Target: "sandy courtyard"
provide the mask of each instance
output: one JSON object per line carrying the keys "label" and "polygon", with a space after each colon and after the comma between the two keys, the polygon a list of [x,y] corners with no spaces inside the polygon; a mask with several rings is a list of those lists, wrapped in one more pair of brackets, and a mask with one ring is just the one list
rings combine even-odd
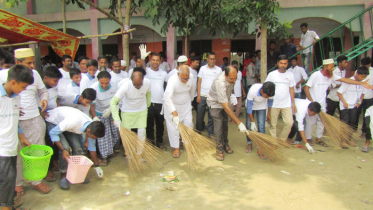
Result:
{"label": "sandy courtyard", "polygon": [[[320,209],[373,209],[373,179],[373,150],[369,153],[361,153],[360,148],[366,139],[361,139],[358,143],[359,148],[351,148],[345,150],[315,145],[315,149],[324,151],[317,151],[312,155],[301,149],[291,148],[286,150],[286,159],[279,163],[274,163],[268,160],[262,160],[256,156],[256,146],[252,153],[245,153],[246,141],[244,135],[239,132],[236,125],[230,123],[229,128],[230,147],[234,150],[234,154],[226,155],[223,162],[215,161],[207,162],[196,171],[191,171],[186,162],[186,156],[184,152],[179,159],[172,158],[166,134],[164,137],[168,150],[162,152],[161,164],[156,171],[151,171],[147,176],[143,176],[137,179],[130,179],[127,165],[121,153],[112,159],[108,167],[102,167],[105,174],[102,179],[97,178],[95,171],[91,169],[88,175],[91,183],[85,184],[71,185],[70,190],[66,191],[59,189],[58,182],[46,183],[53,189],[49,194],[43,195],[32,189],[30,184],[26,185],[23,207],[29,207],[35,210],[50,210],[71,209],[75,210],[118,209],[201,209],[205,210],[210,209]],[[172,169],[181,182],[171,183],[164,183],[159,173],[166,173]],[[289,176],[281,171],[290,172]],[[55,172],[57,179],[60,173]]]}

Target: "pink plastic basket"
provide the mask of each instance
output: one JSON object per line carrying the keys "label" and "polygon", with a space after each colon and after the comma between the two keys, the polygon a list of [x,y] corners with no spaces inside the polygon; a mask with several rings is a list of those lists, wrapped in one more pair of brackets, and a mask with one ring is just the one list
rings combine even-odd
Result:
{"label": "pink plastic basket", "polygon": [[66,177],[68,181],[72,184],[74,184],[83,183],[91,166],[93,165],[93,162],[91,160],[84,156],[70,156],[69,158]]}

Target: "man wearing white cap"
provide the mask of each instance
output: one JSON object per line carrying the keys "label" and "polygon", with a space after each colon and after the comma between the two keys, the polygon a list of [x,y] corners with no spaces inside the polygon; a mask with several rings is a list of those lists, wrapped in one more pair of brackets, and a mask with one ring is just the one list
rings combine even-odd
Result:
{"label": "man wearing white cap", "polygon": [[169,72],[166,77],[166,82],[168,82],[168,81],[173,75],[178,73],[181,66],[183,65],[187,65],[188,61],[188,59],[185,55],[181,55],[181,57],[180,55],[177,61],[177,67]]}
{"label": "man wearing white cap", "polygon": [[[125,71],[121,69],[122,63],[121,65],[121,60],[120,60],[117,58],[113,58],[111,61],[112,71],[110,72],[112,79],[111,77],[111,82],[114,86],[116,89],[118,86],[119,82],[125,79],[126,78],[128,78],[128,73]],[[125,64],[125,61],[124,62]]]}
{"label": "man wearing white cap", "polygon": [[[166,123],[170,145],[174,149],[173,153],[173,157],[177,159],[180,155],[179,140],[179,135],[178,125],[180,122],[193,130],[192,112],[192,108],[191,103],[194,99],[195,88],[195,83],[193,80],[193,76],[190,72],[188,65],[180,65],[181,62],[178,60],[179,65],[179,69],[177,73],[172,75],[169,79],[163,98],[164,102],[164,116]],[[188,59],[186,59],[185,64],[187,63]]]}
{"label": "man wearing white cap", "polygon": [[[23,130],[25,136],[31,144],[45,145],[44,139],[46,130],[46,126],[45,122],[41,116],[38,107],[42,108],[41,112],[43,112],[47,109],[48,103],[48,92],[38,72],[34,68],[35,62],[34,53],[31,48],[21,48],[14,51],[16,64],[21,64],[27,67],[32,71],[34,78],[34,83],[26,88],[26,90],[20,93],[20,103],[22,108],[23,116],[20,116],[20,126]],[[22,159],[20,155],[18,155],[16,186],[17,196],[21,196],[24,195],[23,184],[24,184]],[[35,189],[42,193],[48,193],[51,189],[40,180],[31,182]],[[0,74],[0,80],[1,84],[7,81],[8,70],[2,70]],[[38,104],[38,98],[40,99],[40,104]],[[21,148],[19,145],[19,151]]]}
{"label": "man wearing white cap", "polygon": [[[312,74],[307,83],[304,89],[307,99],[313,102],[315,101],[320,103],[322,112],[326,112],[326,92],[328,88],[332,83],[337,81],[344,82],[350,84],[361,85],[368,89],[373,89],[373,86],[366,82],[362,82],[350,79],[351,78],[343,78],[336,74],[333,74],[335,64],[334,63],[334,59],[327,59],[323,61],[323,68],[319,71]],[[321,121],[318,115],[314,122],[307,122],[305,132],[306,130],[306,137],[311,146],[313,145],[312,138],[312,127],[317,123],[316,134],[316,144],[327,147],[327,144],[321,140],[323,134],[324,126]]]}

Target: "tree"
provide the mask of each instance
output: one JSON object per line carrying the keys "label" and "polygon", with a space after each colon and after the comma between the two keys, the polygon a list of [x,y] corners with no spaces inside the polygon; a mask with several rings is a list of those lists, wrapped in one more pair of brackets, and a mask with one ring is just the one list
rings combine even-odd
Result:
{"label": "tree", "polygon": [[226,2],[225,0],[222,8],[222,12],[229,23],[239,25],[241,26],[241,32],[249,32],[249,23],[254,22],[260,27],[254,31],[259,34],[257,35],[261,37],[261,80],[265,81],[267,74],[267,35],[275,35],[279,36],[287,33],[287,28],[291,28],[291,22],[287,23],[283,23],[279,22],[277,15],[280,11],[280,6],[278,1],[274,0],[263,0],[259,1],[255,0],[231,0]]}

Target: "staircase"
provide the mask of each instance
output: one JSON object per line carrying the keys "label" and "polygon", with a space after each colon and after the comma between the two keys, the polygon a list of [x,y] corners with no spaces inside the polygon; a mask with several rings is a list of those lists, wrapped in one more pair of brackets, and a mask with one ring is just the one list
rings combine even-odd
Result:
{"label": "staircase", "polygon": [[[328,58],[332,58],[336,61],[337,57],[341,55],[347,56],[349,61],[366,52],[373,47],[373,5],[353,17],[339,26],[328,33],[324,35],[314,44],[308,46],[304,49],[298,52],[288,59],[299,55],[298,58],[302,59],[300,55],[301,55],[303,51],[310,48],[314,48],[313,51],[313,55],[311,60],[312,66],[309,75],[318,70],[322,69],[322,61]],[[351,45],[352,45],[349,49],[345,49],[344,43],[343,30],[346,26],[349,30],[351,39]],[[360,31],[358,44],[355,44],[354,35],[352,30],[352,22],[358,21],[359,29],[354,31]],[[335,47],[335,40],[338,40],[341,45],[340,55],[336,55],[334,47]],[[364,30],[364,16],[369,14],[369,26],[368,31]],[[371,37],[367,38],[365,37],[365,33],[369,33]],[[336,32],[339,36],[338,38],[331,36],[334,34],[335,36]],[[276,68],[272,68],[268,72],[272,71]]]}

